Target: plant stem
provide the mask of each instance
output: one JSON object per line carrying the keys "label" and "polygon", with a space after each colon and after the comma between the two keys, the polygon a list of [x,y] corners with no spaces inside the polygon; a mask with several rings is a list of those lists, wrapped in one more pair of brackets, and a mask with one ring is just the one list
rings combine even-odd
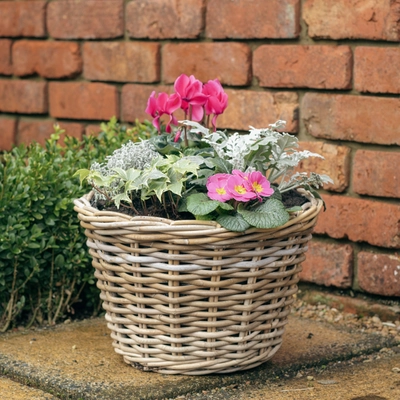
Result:
{"label": "plant stem", "polygon": [[[184,130],[184,142],[186,149],[188,146],[187,129],[187,127],[185,124],[183,128]],[[188,118],[187,119],[188,115],[186,111],[185,114],[185,120],[189,119]]]}

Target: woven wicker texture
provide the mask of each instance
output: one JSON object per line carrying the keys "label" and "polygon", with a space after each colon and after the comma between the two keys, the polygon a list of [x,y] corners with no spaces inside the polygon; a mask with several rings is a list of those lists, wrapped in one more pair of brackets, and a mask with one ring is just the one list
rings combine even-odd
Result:
{"label": "woven wicker texture", "polygon": [[100,211],[90,206],[89,195],[75,201],[75,209],[84,228],[95,272],[115,350],[128,363],[140,369],[168,374],[200,375],[214,373],[226,373],[253,368],[270,359],[280,347],[293,296],[297,291],[298,273],[319,212],[323,202],[312,199],[282,227],[268,230],[251,229],[243,233],[229,232],[214,222],[194,221],[177,221],[148,217],[130,217],[120,213]]}

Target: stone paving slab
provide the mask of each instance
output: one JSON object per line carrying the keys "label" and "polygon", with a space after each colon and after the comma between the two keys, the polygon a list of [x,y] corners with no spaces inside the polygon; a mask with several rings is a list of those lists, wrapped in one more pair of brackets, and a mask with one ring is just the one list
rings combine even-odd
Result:
{"label": "stone paving slab", "polygon": [[227,375],[218,375],[194,377],[188,376],[174,376],[140,371],[124,363],[122,357],[114,352],[111,338],[103,318],[77,322],[48,329],[4,334],[0,335],[0,374],[27,385],[35,387],[62,399],[111,399],[115,400],[156,399],[172,398],[186,393],[192,393],[207,389],[255,380],[266,379],[307,367],[324,364],[330,361],[346,359],[359,354],[372,352],[395,344],[392,339],[378,335],[347,331],[331,325],[291,316],[288,323],[281,348],[272,360],[255,369]]}
{"label": "stone paving slab", "polygon": [[18,382],[15,382],[10,379],[0,376],[0,398],[4,400],[57,400],[57,397],[54,396],[39,389],[29,387]]}

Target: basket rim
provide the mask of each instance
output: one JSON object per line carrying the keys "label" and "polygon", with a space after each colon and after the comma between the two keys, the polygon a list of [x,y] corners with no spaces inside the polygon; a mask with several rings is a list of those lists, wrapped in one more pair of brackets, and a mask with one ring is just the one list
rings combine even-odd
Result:
{"label": "basket rim", "polygon": [[228,230],[215,221],[189,220],[173,220],[161,217],[143,216],[132,216],[119,212],[103,210],[98,210],[89,203],[94,194],[93,190],[79,198],[74,200],[74,209],[78,214],[78,218],[84,223],[94,224],[108,229],[136,227],[138,231],[143,233],[153,231],[155,227],[161,231],[168,233],[191,230],[205,235],[209,230],[211,234],[231,234],[240,235],[252,233],[265,232],[271,233],[275,231],[279,231],[284,230],[298,223],[305,222],[318,215],[324,204],[322,200],[314,197],[311,192],[301,188],[296,190],[310,201],[301,206],[303,210],[290,213],[290,219],[283,225],[277,227],[265,229],[259,228],[251,228],[242,232],[236,232]]}

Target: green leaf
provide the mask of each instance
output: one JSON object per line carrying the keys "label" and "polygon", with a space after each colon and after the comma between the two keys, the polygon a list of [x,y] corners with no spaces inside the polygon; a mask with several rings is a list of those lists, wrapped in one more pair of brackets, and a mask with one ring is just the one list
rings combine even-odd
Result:
{"label": "green leaf", "polygon": [[300,206],[294,206],[285,210],[290,213],[292,212],[295,212],[302,211],[302,207]]}
{"label": "green leaf", "polygon": [[119,209],[121,200],[122,201],[125,201],[129,203],[131,203],[132,202],[130,198],[126,193],[121,193],[123,194],[119,194],[113,197],[114,202],[116,207]]}
{"label": "green leaf", "polygon": [[275,199],[270,199],[258,207],[253,211],[246,210],[243,206],[237,208],[240,214],[241,213],[243,217],[248,223],[256,228],[267,229],[278,227],[285,224],[289,219],[289,213],[285,209],[282,203]]}
{"label": "green leaf", "polygon": [[188,211],[195,215],[206,215],[212,212],[218,208],[221,203],[217,201],[209,199],[206,194],[202,193],[196,193],[188,196],[187,201],[187,207]]}
{"label": "green leaf", "polygon": [[234,208],[231,204],[227,203],[219,202],[219,208],[223,209],[221,210],[225,210],[229,211],[234,210]]}
{"label": "green leaf", "polygon": [[250,228],[251,226],[242,216],[241,214],[238,214],[234,215],[223,215],[217,218],[217,222],[226,229],[231,231],[238,232],[242,232]]}
{"label": "green leaf", "polygon": [[35,249],[42,247],[37,243],[33,242],[29,242],[28,244],[28,248]]}
{"label": "green leaf", "polygon": [[65,259],[63,255],[62,254],[58,254],[55,258],[54,263],[56,268],[61,268],[63,267],[65,263]]}
{"label": "green leaf", "polygon": [[88,169],[78,169],[72,177],[79,176],[80,181],[80,185],[86,179],[90,172],[90,170]]}

